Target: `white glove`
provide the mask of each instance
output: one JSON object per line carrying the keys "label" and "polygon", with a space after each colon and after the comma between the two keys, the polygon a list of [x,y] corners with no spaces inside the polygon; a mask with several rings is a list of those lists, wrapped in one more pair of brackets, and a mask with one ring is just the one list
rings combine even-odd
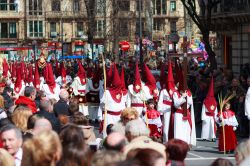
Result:
{"label": "white glove", "polygon": [[237,127],[233,127],[233,131],[236,131]]}

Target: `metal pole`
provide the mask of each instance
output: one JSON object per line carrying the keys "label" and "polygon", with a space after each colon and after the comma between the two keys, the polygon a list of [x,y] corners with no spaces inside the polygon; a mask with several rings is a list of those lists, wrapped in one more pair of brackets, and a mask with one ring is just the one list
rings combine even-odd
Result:
{"label": "metal pole", "polygon": [[64,37],[63,32],[63,25],[62,16],[61,19],[61,46],[62,44],[61,49],[61,54],[63,59],[64,54],[63,53],[63,35]]}
{"label": "metal pole", "polygon": [[140,64],[143,65],[143,59],[142,44],[142,25],[141,10],[141,2],[143,1],[139,0],[139,39],[140,43],[139,41],[140,50],[139,48],[140,53],[139,51],[140,55]]}

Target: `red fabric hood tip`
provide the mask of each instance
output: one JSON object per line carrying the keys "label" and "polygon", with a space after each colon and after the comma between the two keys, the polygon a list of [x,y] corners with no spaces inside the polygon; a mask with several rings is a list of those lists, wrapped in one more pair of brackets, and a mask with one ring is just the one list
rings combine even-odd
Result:
{"label": "red fabric hood tip", "polygon": [[112,79],[111,85],[108,89],[114,101],[118,102],[117,103],[121,102],[122,94],[121,80],[117,69],[115,63],[114,66],[114,71]]}
{"label": "red fabric hood tip", "polygon": [[77,75],[79,78],[82,85],[85,85],[86,83],[86,73],[80,61],[81,60],[76,61],[78,62],[78,71]]}
{"label": "red fabric hood tip", "polygon": [[153,75],[146,64],[144,64],[144,71],[146,82],[145,80],[145,85],[148,86],[149,90],[150,88],[150,93],[155,95],[154,92],[157,88],[156,85],[156,81]]}
{"label": "red fabric hood tip", "polygon": [[138,64],[138,62],[136,62],[135,69],[135,75],[133,84],[133,88],[134,92],[138,93],[139,92],[140,92],[142,88],[140,74]]}
{"label": "red fabric hood tip", "polygon": [[217,106],[217,104],[216,100],[214,96],[214,84],[213,77],[212,75],[210,82],[210,84],[208,92],[206,98],[204,100],[204,104],[208,111],[212,113],[214,112]]}
{"label": "red fabric hood tip", "polygon": [[46,83],[48,86],[52,94],[53,92],[54,94],[54,89],[56,86],[56,84],[53,72],[52,67],[50,63],[47,63],[48,77],[46,81]]}

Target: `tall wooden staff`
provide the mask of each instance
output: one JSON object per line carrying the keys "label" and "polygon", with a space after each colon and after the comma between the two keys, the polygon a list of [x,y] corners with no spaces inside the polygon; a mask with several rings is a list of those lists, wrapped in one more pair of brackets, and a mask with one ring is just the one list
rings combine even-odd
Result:
{"label": "tall wooden staff", "polygon": [[106,91],[106,66],[103,54],[101,55],[102,57],[103,68],[104,78],[104,91],[105,99],[104,110],[104,114],[103,119],[104,117],[103,126],[103,133],[106,133],[106,121],[107,113],[106,104],[107,100]]}

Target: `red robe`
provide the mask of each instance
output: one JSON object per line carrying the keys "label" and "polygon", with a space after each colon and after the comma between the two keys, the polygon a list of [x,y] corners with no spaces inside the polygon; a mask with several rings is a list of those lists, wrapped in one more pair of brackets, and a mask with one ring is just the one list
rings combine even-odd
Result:
{"label": "red robe", "polygon": [[[161,129],[163,127],[159,128],[156,124],[150,124],[149,122],[148,126],[150,130],[150,137],[156,136],[154,137],[160,138],[162,136]],[[147,110],[146,112],[148,120],[151,120],[156,119],[160,117],[160,113],[156,110],[152,109],[154,110]]]}

